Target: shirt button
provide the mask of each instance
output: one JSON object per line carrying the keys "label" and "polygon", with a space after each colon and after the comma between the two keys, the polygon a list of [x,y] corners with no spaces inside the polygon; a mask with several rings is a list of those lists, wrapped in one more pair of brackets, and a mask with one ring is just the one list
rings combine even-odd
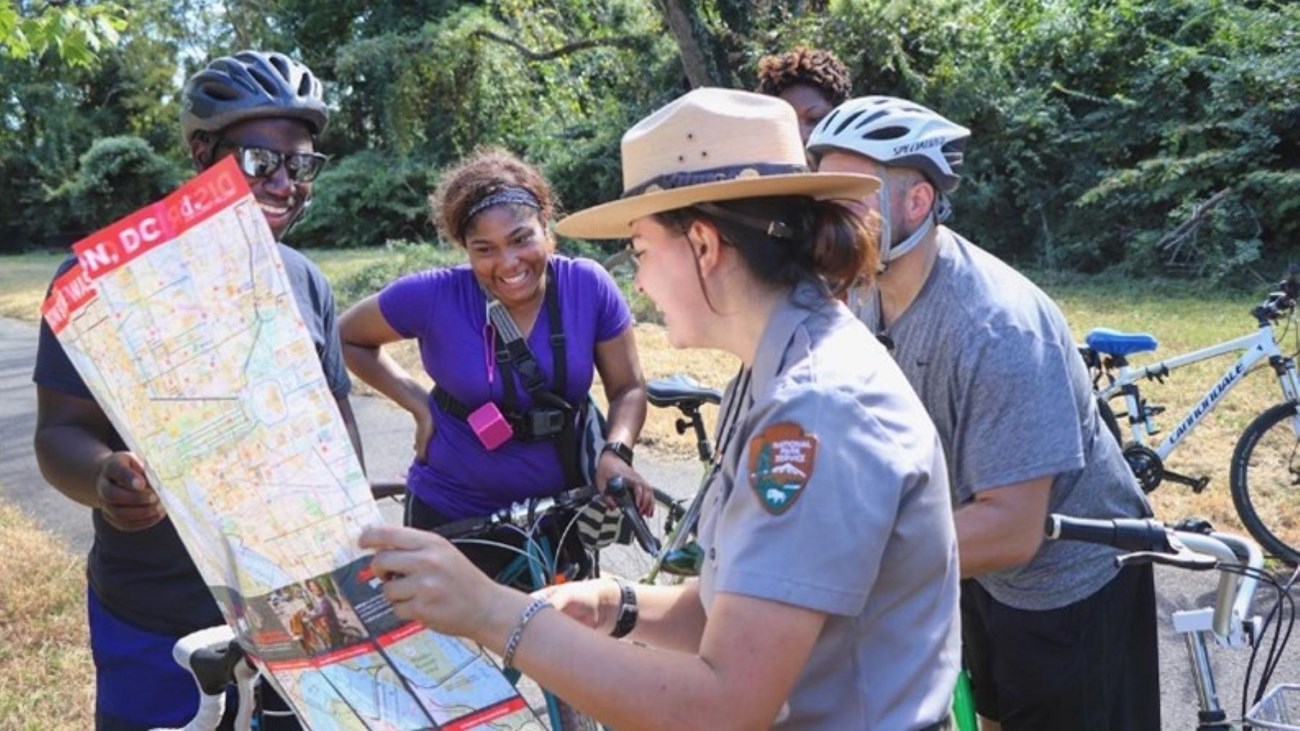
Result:
{"label": "shirt button", "polygon": [[711,547],[709,550],[709,560],[716,562],[716,548]]}

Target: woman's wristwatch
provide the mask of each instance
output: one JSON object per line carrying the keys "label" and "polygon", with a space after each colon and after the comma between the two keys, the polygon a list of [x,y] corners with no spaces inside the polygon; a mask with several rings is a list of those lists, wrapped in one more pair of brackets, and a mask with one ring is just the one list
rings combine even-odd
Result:
{"label": "woman's wristwatch", "polygon": [[628,466],[632,466],[633,460],[633,452],[631,447],[620,441],[607,441],[602,448],[602,452],[611,452]]}
{"label": "woman's wristwatch", "polygon": [[635,628],[639,613],[635,591],[634,587],[622,578],[616,576],[612,577],[620,592],[620,604],[614,628],[611,632],[611,637],[620,638],[625,636]]}

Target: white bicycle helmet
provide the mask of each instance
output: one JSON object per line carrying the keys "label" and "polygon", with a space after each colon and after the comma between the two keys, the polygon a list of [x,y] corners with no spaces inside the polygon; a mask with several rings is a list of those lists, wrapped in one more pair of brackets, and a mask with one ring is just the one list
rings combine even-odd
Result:
{"label": "white bicycle helmet", "polygon": [[286,117],[301,120],[309,126],[313,135],[319,135],[328,123],[328,111],[324,101],[321,83],[306,66],[279,52],[242,51],[232,56],[218,58],[188,80],[183,90],[181,120],[184,138],[188,144],[197,132],[215,133],[234,124],[251,119]]}
{"label": "white bicycle helmet", "polygon": [[[971,133],[968,129],[950,121],[922,105],[907,100],[886,96],[868,96],[850,100],[838,106],[813,129],[807,144],[808,152],[815,158],[835,149],[863,155],[887,167],[905,167],[919,170],[935,187],[937,193],[935,207],[927,221],[904,241],[892,241],[889,216],[882,216],[881,267],[913,249],[934,226],[948,218],[952,210],[947,195],[958,187],[964,146]],[[882,185],[879,193],[881,211],[889,211],[888,185]]]}

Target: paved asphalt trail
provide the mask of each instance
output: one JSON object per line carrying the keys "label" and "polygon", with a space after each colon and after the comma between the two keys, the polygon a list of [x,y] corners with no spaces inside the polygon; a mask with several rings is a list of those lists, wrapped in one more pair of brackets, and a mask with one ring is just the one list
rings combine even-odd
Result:
{"label": "paved asphalt trail", "polygon": [[[65,498],[42,481],[31,446],[36,414],[35,391],[31,379],[37,341],[35,325],[0,317],[0,498],[20,507],[51,532],[61,537],[73,550],[83,554],[91,544],[91,526],[87,510]],[[1195,729],[1196,698],[1182,640],[1171,631],[1168,616],[1175,609],[1209,605],[1213,600],[1214,576],[1158,567],[1156,571],[1161,637],[1162,716],[1164,729]],[[356,397],[352,400],[361,430],[369,473],[374,478],[393,478],[403,474],[410,455],[412,428],[411,421],[380,398]],[[1238,707],[1248,648],[1211,649],[1211,659],[1217,675],[1220,699],[1232,714]],[[641,473],[657,485],[677,495],[688,495],[698,479],[698,467],[693,464],[654,462],[643,458],[637,462]],[[1300,682],[1300,638],[1295,639],[1281,664],[1273,682]],[[1266,594],[1260,591],[1255,611],[1267,611]],[[1293,590],[1293,595],[1300,599],[1300,590]]]}

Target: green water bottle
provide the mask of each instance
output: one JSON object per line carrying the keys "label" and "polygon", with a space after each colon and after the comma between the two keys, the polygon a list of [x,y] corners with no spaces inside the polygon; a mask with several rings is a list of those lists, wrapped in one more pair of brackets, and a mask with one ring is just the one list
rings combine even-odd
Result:
{"label": "green water bottle", "polygon": [[955,723],[955,728],[959,731],[978,731],[978,725],[975,708],[969,677],[967,673],[963,668],[959,673],[953,695],[952,710],[952,716]]}

